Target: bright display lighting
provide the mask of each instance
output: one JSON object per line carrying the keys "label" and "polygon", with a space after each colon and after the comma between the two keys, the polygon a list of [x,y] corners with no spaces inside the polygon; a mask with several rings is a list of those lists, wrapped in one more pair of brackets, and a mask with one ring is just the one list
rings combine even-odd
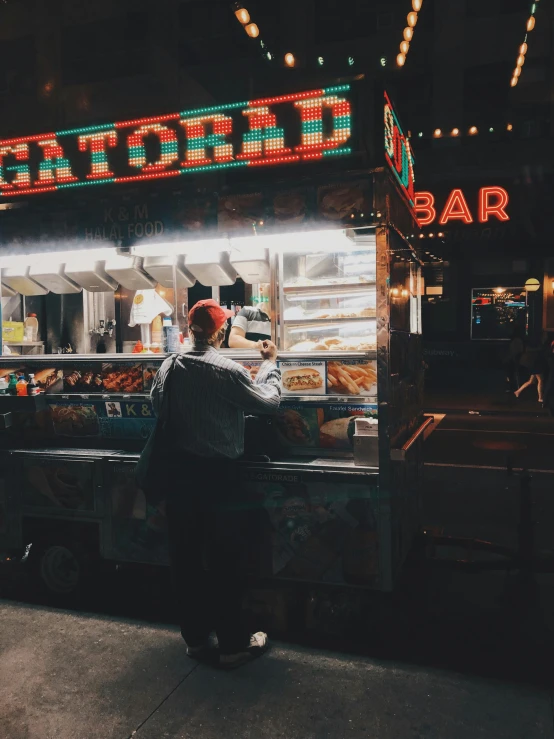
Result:
{"label": "bright display lighting", "polygon": [[421,9],[423,2],[423,0],[412,0],[412,7],[414,11],[419,12]]}
{"label": "bright display lighting", "polygon": [[407,25],[413,28],[416,26],[418,18],[418,14],[415,12],[410,12],[407,17]]}
{"label": "bright display lighting", "polygon": [[[0,194],[4,196],[25,195],[54,192],[63,189],[112,183],[137,182],[160,178],[175,177],[190,173],[215,171],[234,167],[276,165],[316,160],[328,156],[348,156],[352,148],[344,145],[352,135],[352,111],[350,101],[342,94],[350,91],[350,84],[336,86],[249,101],[231,103],[158,116],[76,128],[0,141]],[[274,107],[283,104],[293,104],[299,114],[301,143],[293,150],[285,146],[286,130],[278,122]],[[248,131],[243,135],[238,148],[230,139],[234,131],[234,119],[228,114],[239,110],[248,120]],[[74,157],[90,156],[90,170],[81,179],[75,175],[68,154],[72,150]],[[145,140],[152,137],[158,138],[160,154],[155,161],[149,161]],[[332,130],[329,136],[323,134],[323,113],[326,109],[332,113]],[[127,166],[122,164],[123,158],[112,154],[127,146]],[[38,175],[33,179],[30,162],[38,161]],[[65,141],[74,136],[75,142],[64,151]],[[291,117],[286,115],[282,117],[290,126]],[[81,172],[84,168],[76,163],[75,171]],[[133,168],[140,173],[132,174]]]}
{"label": "bright display lighting", "polygon": [[226,238],[219,238],[217,239],[211,239],[171,242],[152,244],[139,244],[132,247],[132,254],[138,256],[146,257],[153,256],[177,256],[191,254],[200,251],[207,251],[211,253],[217,253],[230,250],[230,241]]}
{"label": "bright display lighting", "polygon": [[400,43],[400,50],[402,53],[406,55],[408,53],[410,46],[409,42],[405,40]]}
{"label": "bright display lighting", "polygon": [[247,34],[252,38],[257,38],[259,35],[259,29],[256,23],[249,23],[245,28]]}
{"label": "bright display lighting", "polygon": [[403,34],[404,40],[409,41],[411,41],[413,37],[414,33],[413,28],[412,28],[408,26],[404,29]]}
{"label": "bright display lighting", "polygon": [[404,66],[406,59],[406,57],[404,53],[399,53],[396,58],[397,65],[400,67]]}
{"label": "bright display lighting", "polygon": [[296,62],[295,58],[293,54],[289,52],[289,53],[285,54],[284,60],[287,67],[294,67]]}

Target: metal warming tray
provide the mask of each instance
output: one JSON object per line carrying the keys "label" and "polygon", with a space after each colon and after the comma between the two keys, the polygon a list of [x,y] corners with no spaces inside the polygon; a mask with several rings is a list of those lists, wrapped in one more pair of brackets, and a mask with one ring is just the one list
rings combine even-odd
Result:
{"label": "metal warming tray", "polygon": [[185,258],[185,265],[189,272],[204,286],[218,286],[231,285],[235,283],[237,275],[236,271],[230,263],[229,251],[220,251],[216,252],[197,250],[191,254],[187,254]]}
{"label": "metal warming tray", "polygon": [[169,255],[165,256],[151,256],[145,257],[143,266],[145,271],[153,277],[162,287],[173,288],[173,271],[175,266],[176,273],[180,276],[183,286],[187,287],[191,287],[196,283],[196,278],[185,268],[185,259],[184,255]]}
{"label": "metal warming tray", "polygon": [[106,273],[105,268],[105,260],[97,260],[93,258],[87,258],[85,254],[68,260],[65,266],[65,272],[68,277],[85,289],[92,292],[101,292],[112,291],[116,289],[118,285],[117,281]]}
{"label": "metal warming tray", "polygon": [[57,294],[73,294],[81,292],[82,288],[78,285],[65,274],[65,264],[53,263],[50,268],[45,264],[30,267],[29,275],[41,284],[51,292]]}
{"label": "metal warming tray", "polygon": [[232,239],[232,248],[230,256],[230,262],[232,266],[245,283],[250,284],[266,283],[270,282],[270,273],[269,254],[268,249],[261,246],[253,245],[251,241],[256,241],[256,239],[249,238],[247,239]]}
{"label": "metal warming tray", "polygon": [[8,267],[2,269],[2,283],[16,292],[25,296],[31,296],[46,295],[49,290],[40,284],[29,275],[30,269],[28,265],[24,267]]}
{"label": "metal warming tray", "polygon": [[131,256],[115,255],[109,257],[106,261],[105,267],[106,273],[124,287],[131,290],[150,289],[156,287],[156,280],[144,271],[143,266],[143,258],[138,256]]}

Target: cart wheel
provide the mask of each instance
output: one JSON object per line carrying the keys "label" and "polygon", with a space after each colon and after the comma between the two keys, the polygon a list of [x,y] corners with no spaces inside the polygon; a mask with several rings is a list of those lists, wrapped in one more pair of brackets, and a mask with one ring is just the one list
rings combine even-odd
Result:
{"label": "cart wheel", "polygon": [[71,595],[77,591],[82,581],[83,569],[80,559],[72,550],[63,545],[39,545],[38,550],[34,553],[35,571],[41,585],[47,592],[59,596]]}

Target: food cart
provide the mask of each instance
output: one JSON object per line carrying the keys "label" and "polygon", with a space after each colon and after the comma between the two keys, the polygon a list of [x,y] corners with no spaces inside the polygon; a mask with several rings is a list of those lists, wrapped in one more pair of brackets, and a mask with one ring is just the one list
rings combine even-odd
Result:
{"label": "food cart", "polygon": [[[1,438],[0,551],[13,556],[29,547],[44,585],[57,594],[74,591],[87,564],[97,559],[167,565],[164,503],[152,509],[134,482],[134,465],[155,421],[148,390],[163,359],[161,325],[165,314],[178,329],[180,352],[189,350],[187,309],[199,297],[213,296],[229,306],[268,297],[271,329],[283,375],[283,400],[277,417],[266,420],[267,449],[249,443],[241,465],[245,496],[258,508],[263,575],[284,580],[356,586],[390,592],[417,529],[423,419],[421,410],[420,261],[408,239],[416,230],[413,212],[413,158],[387,93],[368,94],[351,84],[264,99],[0,142],[0,194],[7,207],[0,212],[3,347],[0,375],[33,373],[46,399],[45,407],[19,409]],[[173,196],[166,183],[172,178],[214,176],[227,177],[225,186],[212,196],[180,194],[174,211],[187,214],[170,227],[153,213],[163,198],[165,208]],[[80,190],[110,190],[101,202],[102,225],[90,225],[91,201],[76,197]],[[255,376],[261,360],[253,351],[222,349]],[[378,441],[359,439],[355,419],[377,419]],[[131,182],[139,189],[112,206],[113,192]],[[140,199],[147,180],[155,181],[148,208]],[[256,178],[234,176],[256,166]],[[355,443],[371,454],[354,455]],[[26,325],[29,312],[37,323]]]}

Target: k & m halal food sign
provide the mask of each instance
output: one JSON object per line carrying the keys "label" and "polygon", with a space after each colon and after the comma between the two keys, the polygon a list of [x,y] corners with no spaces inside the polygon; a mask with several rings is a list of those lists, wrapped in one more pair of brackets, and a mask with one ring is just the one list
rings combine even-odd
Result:
{"label": "k & m halal food sign", "polygon": [[158,116],[40,134],[0,141],[0,195],[7,198],[108,183],[122,183],[152,179],[177,177],[198,172],[241,167],[254,167],[296,163],[350,154],[351,120],[350,85],[345,85]]}

